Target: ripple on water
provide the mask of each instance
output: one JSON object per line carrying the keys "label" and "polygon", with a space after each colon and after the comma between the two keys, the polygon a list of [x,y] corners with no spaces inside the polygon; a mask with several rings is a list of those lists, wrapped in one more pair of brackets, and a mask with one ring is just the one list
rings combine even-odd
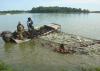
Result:
{"label": "ripple on water", "polygon": [[1,44],[0,47],[1,48],[3,49],[0,49],[0,59],[7,63],[8,64],[9,64],[18,71],[34,71],[32,70],[39,71],[64,71],[68,70],[73,71],[77,71],[80,69],[78,68],[84,66],[86,68],[93,66],[97,66],[95,65],[99,66],[100,65],[99,61],[100,63],[100,57],[94,56],[92,57],[88,55],[65,55],[57,53],[51,50],[53,49],[49,48],[45,48],[48,46],[42,46],[41,43],[46,43],[46,42],[40,39],[35,39],[31,41],[26,43],[18,44]]}

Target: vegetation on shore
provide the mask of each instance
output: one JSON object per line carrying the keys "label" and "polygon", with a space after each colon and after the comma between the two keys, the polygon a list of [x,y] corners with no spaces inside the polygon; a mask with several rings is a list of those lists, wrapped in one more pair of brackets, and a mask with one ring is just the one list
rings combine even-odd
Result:
{"label": "vegetation on shore", "polygon": [[100,13],[100,11],[93,11],[90,13]]}
{"label": "vegetation on shore", "polygon": [[12,10],[10,11],[0,11],[1,14],[11,13],[12,14],[23,13],[28,12],[28,11],[16,10]]}
{"label": "vegetation on shore", "polygon": [[45,7],[39,6],[41,7],[33,7],[32,10],[29,11],[32,13],[89,13],[89,10],[85,9],[82,10],[81,8],[77,9],[78,8],[65,7],[56,7],[58,6],[52,7]]}
{"label": "vegetation on shore", "polygon": [[9,66],[4,63],[5,62],[0,61],[0,71],[13,71],[13,69]]}
{"label": "vegetation on shore", "polygon": [[58,6],[52,7],[44,7],[40,6],[38,7],[34,7],[30,10],[25,11],[23,10],[14,10],[4,11],[0,11],[0,14],[7,14],[8,13],[13,14],[26,13],[100,13],[100,11],[90,11],[86,9],[77,8],[65,7],[56,7]]}
{"label": "vegetation on shore", "polygon": [[65,7],[56,7],[58,6],[52,7],[45,7],[39,6],[41,7],[34,7],[30,10],[26,11],[21,10],[17,10],[5,11],[0,11],[1,14],[12,13],[10,14],[23,13],[28,13],[26,12],[31,13],[89,13],[90,11],[86,9],[77,8]]}

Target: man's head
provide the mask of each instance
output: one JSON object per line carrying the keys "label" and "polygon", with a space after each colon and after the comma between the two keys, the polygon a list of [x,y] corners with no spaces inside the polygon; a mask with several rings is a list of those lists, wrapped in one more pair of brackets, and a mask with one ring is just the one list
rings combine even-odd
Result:
{"label": "man's head", "polygon": [[30,22],[31,18],[31,17],[29,17],[28,19]]}

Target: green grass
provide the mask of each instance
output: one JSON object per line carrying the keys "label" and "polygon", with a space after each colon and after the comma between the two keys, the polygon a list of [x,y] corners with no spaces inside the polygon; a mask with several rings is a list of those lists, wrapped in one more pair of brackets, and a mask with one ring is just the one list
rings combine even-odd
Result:
{"label": "green grass", "polygon": [[5,62],[0,61],[0,71],[13,71],[13,69],[9,66],[4,63]]}
{"label": "green grass", "polygon": [[96,67],[88,68],[81,67],[81,70],[79,71],[100,71],[100,67]]}
{"label": "green grass", "polygon": [[100,71],[100,67],[98,67],[94,69],[97,71]]}

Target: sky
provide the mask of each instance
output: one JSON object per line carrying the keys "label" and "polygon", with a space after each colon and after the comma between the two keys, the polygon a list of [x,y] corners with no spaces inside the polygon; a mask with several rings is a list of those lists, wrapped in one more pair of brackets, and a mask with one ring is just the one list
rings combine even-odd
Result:
{"label": "sky", "polygon": [[100,11],[100,7],[99,9],[100,5],[100,0],[0,0],[0,11],[7,10],[30,10],[33,8],[31,7],[45,6],[54,6],[67,7],[78,8],[87,9],[91,11]]}

